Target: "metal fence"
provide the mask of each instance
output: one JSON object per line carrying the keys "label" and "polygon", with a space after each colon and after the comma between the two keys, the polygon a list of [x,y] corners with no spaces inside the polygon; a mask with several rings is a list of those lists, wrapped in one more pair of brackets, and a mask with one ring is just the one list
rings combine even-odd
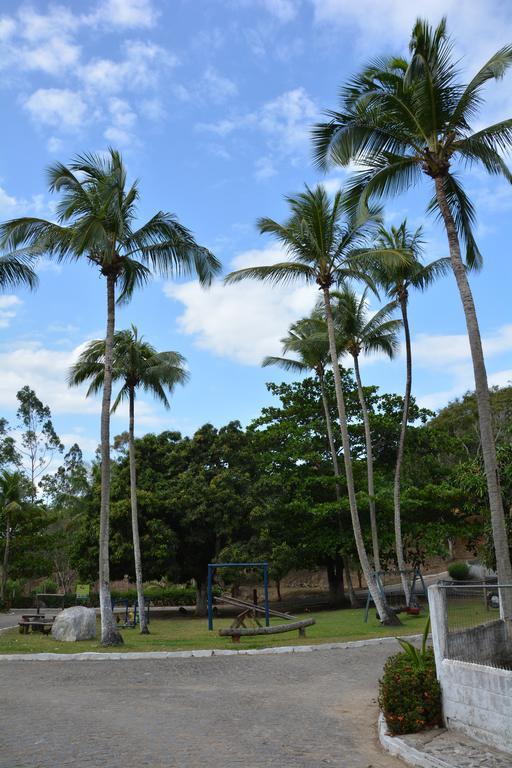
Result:
{"label": "metal fence", "polygon": [[501,620],[501,601],[507,602],[507,598],[512,599],[512,585],[500,585],[487,582],[478,584],[450,582],[440,584],[445,596],[446,634],[446,658],[475,662],[512,670],[512,623]]}

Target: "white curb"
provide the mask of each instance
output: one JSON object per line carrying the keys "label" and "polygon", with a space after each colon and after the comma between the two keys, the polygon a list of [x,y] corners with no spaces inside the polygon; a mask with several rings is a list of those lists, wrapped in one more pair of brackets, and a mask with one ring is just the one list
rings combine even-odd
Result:
{"label": "white curb", "polygon": [[[212,649],[164,652],[93,652],[69,653],[0,654],[0,662],[5,661],[77,661],[122,660],[167,659],[190,658],[198,658],[219,656],[264,655],[291,653],[304,653],[318,651],[348,649],[374,645],[385,644],[396,641],[396,637],[382,637],[365,640],[309,645],[274,647],[258,649]],[[405,639],[412,640],[419,637],[419,635],[405,636]]]}
{"label": "white curb", "polygon": [[418,768],[454,768],[453,764],[423,752],[408,744],[399,736],[393,736],[389,734],[382,711],[379,716],[378,725],[378,733],[380,742],[383,748],[393,756],[395,756],[407,763]]}

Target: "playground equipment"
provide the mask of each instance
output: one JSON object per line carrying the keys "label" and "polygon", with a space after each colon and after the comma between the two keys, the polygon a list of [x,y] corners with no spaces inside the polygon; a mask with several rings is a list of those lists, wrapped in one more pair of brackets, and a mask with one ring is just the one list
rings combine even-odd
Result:
{"label": "playground equipment", "polygon": [[[316,623],[312,618],[300,620],[289,614],[270,609],[268,598],[268,563],[227,563],[217,564],[213,563],[208,565],[208,629],[213,631],[213,612],[214,602],[230,605],[242,610],[236,617],[229,628],[222,628],[218,631],[220,636],[230,636],[235,643],[240,643],[240,636],[250,636],[275,634],[298,630],[300,638],[305,636],[305,628]],[[263,569],[264,579],[264,608],[257,603],[257,593],[254,589],[253,603],[225,594],[218,597],[213,595],[213,570],[218,567],[257,567]],[[270,626],[270,615],[285,619],[289,623]],[[258,614],[265,616],[265,626],[261,625]],[[255,626],[246,626],[246,620],[252,620]]]}
{"label": "playground equipment", "polygon": [[[120,598],[116,599],[112,599],[112,610],[114,611],[116,605],[125,605],[124,622],[123,624],[118,613],[115,619],[121,628],[135,628],[139,622],[138,609],[138,601],[134,601],[133,606],[131,606],[128,598]],[[146,618],[148,625],[150,622],[150,601],[146,599]]]}
{"label": "playground equipment", "polygon": [[[423,597],[427,600],[427,589],[419,567],[415,568],[402,571],[396,569],[392,570],[382,570],[374,572],[374,576],[380,593],[397,613],[404,611],[415,614],[419,613],[420,607],[418,600],[419,594],[416,587],[420,583],[423,591]],[[410,581],[409,586],[410,596],[408,604],[404,606],[403,590],[401,578],[404,574]],[[374,604],[369,591],[368,593],[365,610],[364,622],[367,624],[370,606]],[[389,579],[395,580],[390,583]]]}
{"label": "playground equipment", "polygon": [[207,581],[208,589],[208,627],[209,631],[213,631],[213,573],[215,569],[222,568],[258,568],[263,570],[264,588],[265,624],[268,628],[270,624],[270,616],[268,596],[268,562],[241,562],[237,563],[208,563],[208,577]]}
{"label": "playground equipment", "polygon": [[[237,615],[229,628],[222,628],[218,631],[220,636],[231,636],[233,642],[240,642],[240,636],[251,636],[275,634],[298,630],[300,638],[305,636],[305,628],[316,623],[313,618],[299,620],[294,616],[267,608],[269,615],[282,618],[290,622],[286,624],[261,626],[257,613],[264,613],[265,609],[260,606],[255,602],[251,603],[226,595],[222,595],[218,597],[214,597],[214,601],[243,608],[241,613]],[[249,618],[253,620],[256,626],[246,627],[245,622]]]}

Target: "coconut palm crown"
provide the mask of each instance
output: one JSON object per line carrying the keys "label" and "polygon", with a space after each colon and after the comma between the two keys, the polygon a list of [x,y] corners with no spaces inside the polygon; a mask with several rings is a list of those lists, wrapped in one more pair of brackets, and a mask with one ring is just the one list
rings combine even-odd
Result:
{"label": "coconut palm crown", "polygon": [[[512,176],[502,157],[512,146],[512,118],[475,130],[471,128],[483,100],[482,89],[489,81],[501,79],[512,64],[512,45],[504,46],[492,56],[467,84],[461,83],[457,64],[452,57],[453,45],[446,32],[446,18],[434,29],[424,20],[419,19],[413,28],[408,59],[395,56],[376,59],[341,88],[340,109],[327,111],[328,121],[314,126],[313,135],[315,159],[321,167],[357,163],[360,167],[346,186],[354,203],[377,196],[401,193],[418,183],[424,174],[432,180],[440,179],[459,234],[466,247],[467,266],[479,266],[482,258],[473,234],[475,210],[459,179],[458,170],[477,164],[494,176],[501,175],[512,182]],[[441,216],[438,199],[435,194],[428,208]]]}
{"label": "coconut palm crown", "polygon": [[[140,335],[137,328],[132,324],[131,329],[117,331],[114,335],[112,370],[113,382],[122,382],[111,409],[114,413],[123,400],[129,400],[131,391],[136,397],[136,390],[141,389],[154,397],[166,408],[171,408],[168,396],[174,389],[177,384],[184,384],[188,381],[189,375],[185,367],[186,360],[180,353],[172,351],[159,352]],[[70,371],[67,381],[71,387],[90,382],[86,395],[88,396],[102,392],[104,378],[105,340],[92,340],[86,347]]]}

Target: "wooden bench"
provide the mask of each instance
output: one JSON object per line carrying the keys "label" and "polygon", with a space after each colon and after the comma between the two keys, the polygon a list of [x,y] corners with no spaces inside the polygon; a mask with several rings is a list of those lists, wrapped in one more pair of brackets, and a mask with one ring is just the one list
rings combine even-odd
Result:
{"label": "wooden bench", "polygon": [[54,620],[53,618],[43,619],[39,618],[37,619],[21,620],[18,624],[20,634],[29,634],[30,627],[32,629],[32,633],[39,632],[48,636],[51,631]]}
{"label": "wooden bench", "polygon": [[219,636],[231,636],[233,642],[240,643],[240,636],[247,636],[266,635],[282,633],[295,630],[298,630],[300,637],[305,637],[305,628],[313,625],[317,622],[312,618],[300,620],[286,624],[263,627],[259,626],[255,627],[237,627],[223,628],[219,630]]}

